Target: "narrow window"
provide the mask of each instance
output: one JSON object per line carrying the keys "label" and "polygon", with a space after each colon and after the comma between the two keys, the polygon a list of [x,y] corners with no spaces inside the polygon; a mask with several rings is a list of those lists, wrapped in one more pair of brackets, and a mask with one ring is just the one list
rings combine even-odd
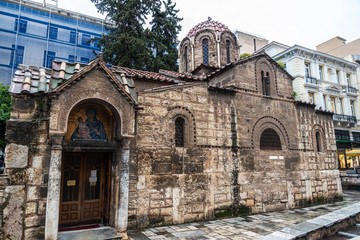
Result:
{"label": "narrow window", "polygon": [[315,104],[315,100],[314,93],[312,92],[308,92],[309,101],[311,104]]}
{"label": "narrow window", "polygon": [[56,53],[51,51],[46,51],[45,49],[44,53],[43,66],[47,68],[51,68],[52,66],[52,62],[56,57]]}
{"label": "narrow window", "polygon": [[209,64],[209,55],[208,44],[208,40],[206,37],[205,40],[204,38],[202,42],[203,50],[203,63],[205,64]]}
{"label": "narrow window", "polygon": [[355,101],[350,101],[350,105],[351,115],[354,116],[355,116],[356,112],[355,114]]}
{"label": "narrow window", "polygon": [[26,33],[27,29],[27,21],[23,20],[20,20],[20,24],[19,25],[19,20],[17,19],[15,19],[15,22],[14,31],[18,31],[22,33]]}
{"label": "narrow window", "polygon": [[68,55],[68,60],[70,63],[74,63],[75,61],[75,56],[73,55]]}
{"label": "narrow window", "polygon": [[306,62],[305,63],[305,74],[306,78],[310,78],[311,76],[310,63]]}
{"label": "narrow window", "polygon": [[321,152],[321,140],[320,133],[318,130],[315,135],[317,136],[315,136],[316,138],[316,152]]}
{"label": "narrow window", "polygon": [[319,65],[319,79],[322,80],[323,80],[323,66]]}
{"label": "narrow window", "polygon": [[336,77],[337,83],[341,84],[340,83],[340,75],[339,70],[336,70]]}
{"label": "narrow window", "polygon": [[175,146],[178,147],[184,147],[185,143],[185,122],[184,118],[180,117],[177,117],[175,121]]}
{"label": "narrow window", "polygon": [[346,79],[348,87],[351,87],[352,86],[351,81],[351,76],[348,72],[346,75]]}
{"label": "narrow window", "polygon": [[50,26],[50,28],[48,25],[47,29],[47,33],[50,40],[51,39],[56,40],[58,37],[58,28]]}
{"label": "narrow window", "polygon": [[187,49],[187,45],[184,49],[184,58],[185,68],[185,72],[188,72],[188,64]]}
{"label": "narrow window", "polygon": [[82,34],[82,45],[84,45],[89,46],[90,44],[89,40],[90,41],[91,40],[91,36],[87,34]]}
{"label": "narrow window", "polygon": [[226,40],[226,51],[227,63],[230,63],[231,59],[230,56],[231,58],[230,53],[230,41],[228,40]]}
{"label": "narrow window", "polygon": [[77,42],[76,38],[77,40],[77,35],[75,31],[70,31],[70,35],[69,42],[74,44]]}
{"label": "narrow window", "polygon": [[86,63],[87,64],[88,63],[90,59],[85,57],[81,57],[80,60],[81,63]]}
{"label": "narrow window", "polygon": [[16,68],[20,63],[21,65],[23,62],[24,50],[24,46],[18,46],[20,45],[15,46],[13,43],[12,47],[10,59],[10,63],[11,67],[13,64]]}
{"label": "narrow window", "polygon": [[256,39],[253,39],[254,45],[254,53],[256,50]]}
{"label": "narrow window", "polygon": [[269,71],[268,73],[267,71],[265,76],[264,71],[261,71],[262,86],[263,94],[263,95],[268,96],[270,96],[270,78]]}
{"label": "narrow window", "polygon": [[260,149],[263,150],[281,150],[281,141],[279,136],[276,131],[270,128],[266,128],[262,133],[260,139]]}

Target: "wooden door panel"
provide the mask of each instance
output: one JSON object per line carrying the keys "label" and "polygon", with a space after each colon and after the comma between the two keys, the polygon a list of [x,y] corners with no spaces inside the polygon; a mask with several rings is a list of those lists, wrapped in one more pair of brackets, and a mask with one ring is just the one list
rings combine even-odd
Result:
{"label": "wooden door panel", "polygon": [[91,222],[97,221],[101,222],[103,219],[103,212],[105,204],[104,184],[109,181],[105,181],[105,175],[108,177],[105,173],[105,167],[107,170],[108,159],[106,154],[92,153],[65,153],[63,158],[62,169],[61,191],[60,214],[60,224],[71,224]]}

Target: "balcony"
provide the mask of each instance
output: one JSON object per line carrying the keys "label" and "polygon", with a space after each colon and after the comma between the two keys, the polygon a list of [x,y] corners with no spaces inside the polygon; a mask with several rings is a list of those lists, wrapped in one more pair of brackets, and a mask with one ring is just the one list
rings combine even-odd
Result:
{"label": "balcony", "polygon": [[318,79],[314,78],[315,77],[306,76],[306,83],[308,83],[316,85],[319,83]]}
{"label": "balcony", "polygon": [[357,89],[353,87],[349,86],[347,86],[347,92],[352,93],[353,93],[357,94]]}
{"label": "balcony", "polygon": [[354,127],[356,125],[357,121],[355,116],[346,115],[338,114],[333,114],[333,119],[335,123],[335,126],[352,127]]}

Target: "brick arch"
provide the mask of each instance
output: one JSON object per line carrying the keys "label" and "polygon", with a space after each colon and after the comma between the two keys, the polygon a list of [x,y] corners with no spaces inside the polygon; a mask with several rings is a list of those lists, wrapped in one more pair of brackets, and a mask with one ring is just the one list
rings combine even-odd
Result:
{"label": "brick arch", "polygon": [[313,148],[315,153],[316,151],[316,146],[317,142],[316,137],[316,132],[319,132],[320,134],[320,142],[321,140],[320,152],[326,152],[327,150],[326,145],[327,147],[325,133],[324,129],[321,125],[317,124],[314,124],[312,128],[312,133]]}
{"label": "brick arch", "polygon": [[262,95],[263,91],[262,86],[262,81],[261,72],[264,71],[264,73],[269,72],[270,78],[270,96],[275,97],[273,96],[278,96],[278,88],[276,70],[274,66],[264,57],[261,57],[255,60],[255,69],[256,89],[258,93]]}
{"label": "brick arch", "polygon": [[220,58],[221,66],[223,66],[227,64],[226,45],[226,41],[229,40],[230,42],[231,51],[230,52],[230,56],[231,62],[233,62],[237,60],[239,60],[238,52],[238,48],[236,36],[231,32],[229,31],[223,31],[225,32],[221,32],[220,39]]}
{"label": "brick arch", "polygon": [[209,58],[209,65],[217,65],[217,57],[218,59],[217,46],[216,36],[214,32],[215,31],[205,29],[205,30],[200,31],[195,35],[194,42],[194,59],[194,66],[195,68],[203,63],[203,51],[202,40],[205,38],[209,39],[208,40],[208,46],[209,52],[208,50]]}
{"label": "brick arch", "polygon": [[[66,133],[68,126],[68,119],[73,108],[80,103],[87,101],[91,102],[92,101],[101,103],[106,105],[110,107],[119,120],[120,129],[117,135],[134,135],[134,123],[135,121],[134,116],[130,116],[132,115],[131,111],[125,111],[130,107],[123,105],[125,104],[118,100],[117,101],[115,96],[106,96],[103,94],[99,94],[95,97],[88,97],[93,95],[93,93],[89,91],[85,91],[72,98],[66,98],[65,101],[60,101],[64,99],[56,99],[52,107],[52,115],[50,121],[50,131],[61,133]],[[54,109],[62,109],[57,111]],[[117,96],[118,98],[121,96]]]}
{"label": "brick arch", "polygon": [[191,47],[190,39],[189,38],[185,38],[181,43],[179,50],[179,68],[180,72],[184,73],[185,71],[185,62],[184,55],[185,49],[187,46],[187,56],[188,72],[192,71],[191,70],[191,64],[192,60]]}
{"label": "brick arch", "polygon": [[257,120],[252,129],[251,144],[254,149],[260,149],[260,139],[261,135],[265,129],[269,128],[275,130],[278,135],[279,135],[282,146],[282,150],[287,149],[290,147],[290,143],[288,134],[285,127],[284,126],[279,120],[273,117],[269,116],[265,116]]}
{"label": "brick arch", "polygon": [[175,146],[174,136],[175,126],[175,119],[180,116],[184,118],[185,122],[186,130],[185,143],[185,147],[190,147],[196,144],[196,131],[195,118],[191,111],[187,108],[185,107],[177,106],[169,110],[168,114],[166,116],[166,124],[168,128],[168,131],[167,142],[171,144],[171,146]]}

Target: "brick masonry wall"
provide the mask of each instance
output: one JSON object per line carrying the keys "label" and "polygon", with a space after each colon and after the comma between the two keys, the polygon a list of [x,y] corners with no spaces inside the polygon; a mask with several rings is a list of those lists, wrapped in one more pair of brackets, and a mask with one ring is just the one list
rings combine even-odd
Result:
{"label": "brick masonry wall", "polygon": [[[196,83],[192,86],[184,87],[176,87],[140,94],[139,103],[143,110],[139,111],[137,123],[137,151],[136,158],[138,169],[133,178],[137,178],[137,184],[132,186],[131,190],[138,197],[130,199],[131,212],[133,216],[131,225],[141,227],[150,224],[168,224],[213,218],[218,212],[230,209],[234,212],[239,211],[245,206],[249,207],[253,213],[271,211],[300,206],[336,197],[341,191],[336,163],[336,147],[331,116],[318,114],[309,106],[296,106],[291,99],[292,92],[291,79],[278,69],[272,73],[274,95],[267,97],[262,96],[254,81],[254,63],[227,71],[213,81],[220,82],[228,78],[240,87],[235,94],[223,92],[209,91],[206,83]],[[261,132],[268,127],[276,129],[282,142],[282,150],[264,151],[259,146]],[[191,130],[187,131],[186,144],[184,148],[175,147],[173,122],[176,115],[184,115]],[[323,151],[319,152],[314,151],[314,130],[319,124],[322,128]]]}

